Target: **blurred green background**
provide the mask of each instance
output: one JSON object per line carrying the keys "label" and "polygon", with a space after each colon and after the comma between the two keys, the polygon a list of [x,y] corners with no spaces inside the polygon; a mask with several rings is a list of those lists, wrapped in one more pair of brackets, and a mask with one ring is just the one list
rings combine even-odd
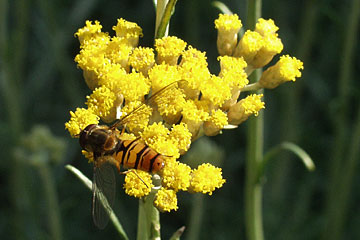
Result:
{"label": "blurred green background", "polygon": [[[91,212],[91,193],[68,171],[64,168],[65,164],[72,164],[91,178],[92,168],[81,154],[77,139],[71,139],[64,127],[70,116],[69,111],[84,106],[85,98],[90,92],[73,60],[79,49],[78,40],[72,35],[88,20],[99,20],[103,26],[103,30],[112,33],[111,28],[120,17],[137,23],[143,28],[144,36],[140,41],[141,46],[151,46],[153,42],[155,14],[152,1],[47,0],[0,0],[0,182],[1,186],[0,239],[62,239],[117,239],[117,234],[110,223],[105,230],[97,230],[92,223]],[[282,153],[276,156],[266,168],[263,199],[264,230],[266,239],[360,239],[359,171],[360,128],[359,79],[355,72],[360,72],[359,44],[357,39],[360,6],[359,1],[311,0],[292,1],[278,0],[263,1],[263,18],[272,18],[280,29],[279,35],[284,44],[283,54],[289,54],[303,60],[305,68],[302,77],[295,83],[287,83],[271,91],[265,91],[265,151],[284,141],[294,142],[306,150],[315,162],[316,171],[308,172],[297,158],[290,154]],[[167,240],[176,229],[184,225],[188,227],[194,209],[201,209],[195,215],[202,218],[199,228],[200,239],[245,239],[245,232],[243,199],[246,135],[246,123],[235,129],[209,139],[224,151],[223,168],[223,174],[228,182],[211,196],[200,197],[186,193],[179,193],[179,208],[177,212],[161,214],[162,236]],[[213,73],[219,72],[216,47],[216,33],[213,22],[220,12],[206,0],[187,1],[179,0],[170,24],[170,35],[176,35],[207,54],[210,68]],[[126,195],[121,188],[124,176],[117,176],[118,188],[115,210],[130,239],[135,239],[137,222],[137,200]],[[246,1],[227,0],[223,2],[246,23]],[[182,239],[191,239],[190,232],[186,230]]]}

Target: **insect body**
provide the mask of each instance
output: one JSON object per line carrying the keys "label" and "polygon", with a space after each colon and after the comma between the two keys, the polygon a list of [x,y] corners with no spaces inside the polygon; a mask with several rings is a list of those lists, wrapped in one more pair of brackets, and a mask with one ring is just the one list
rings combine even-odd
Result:
{"label": "insect body", "polygon": [[142,110],[144,106],[154,103],[156,99],[166,93],[168,89],[176,86],[182,80],[173,83],[165,87],[154,94],[143,104],[136,108],[127,115],[120,119],[111,126],[91,124],[81,131],[79,138],[79,142],[82,149],[93,154],[94,158],[93,185],[92,211],[93,221],[98,228],[102,229],[107,225],[109,218],[110,210],[113,205],[115,196],[115,178],[111,164],[115,165],[119,172],[121,165],[126,168],[142,170],[151,173],[158,173],[164,166],[163,156],[158,153],[153,149],[141,142],[137,139],[133,140],[126,140],[122,139],[122,132],[118,131],[118,126],[127,124],[125,123],[131,120],[131,116]]}
{"label": "insect body", "polygon": [[164,166],[164,162],[162,156],[145,144],[140,142],[138,139],[132,140],[121,140],[121,133],[116,129],[103,125],[103,126],[92,124],[88,126],[81,132],[79,141],[82,148],[89,152],[93,152],[96,167],[99,167],[106,162],[114,164],[120,172],[120,164],[126,168],[138,169],[152,173],[156,173]]}
{"label": "insect body", "polygon": [[[146,171],[151,173],[155,173],[162,169],[165,164],[161,155],[151,148],[137,139],[133,140],[121,140],[121,132],[116,128],[102,125],[90,124],[80,134],[79,142],[82,148],[87,151],[93,153],[94,157],[93,191],[92,212],[94,222],[97,227],[102,229],[106,226],[109,219],[108,210],[113,206],[115,194],[115,179],[111,164],[116,166],[120,173],[120,165],[126,168],[136,169]],[[106,208],[102,204],[104,198],[107,202]]]}

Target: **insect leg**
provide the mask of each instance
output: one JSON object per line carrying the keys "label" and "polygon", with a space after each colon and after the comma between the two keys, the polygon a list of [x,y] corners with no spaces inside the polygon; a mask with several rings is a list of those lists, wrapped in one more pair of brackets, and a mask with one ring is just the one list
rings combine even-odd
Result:
{"label": "insect leg", "polygon": [[144,182],[144,180],[136,173],[137,172],[132,169],[122,172],[118,172],[121,174],[125,174],[125,175],[130,172],[132,172],[144,183],[146,187],[150,187]]}

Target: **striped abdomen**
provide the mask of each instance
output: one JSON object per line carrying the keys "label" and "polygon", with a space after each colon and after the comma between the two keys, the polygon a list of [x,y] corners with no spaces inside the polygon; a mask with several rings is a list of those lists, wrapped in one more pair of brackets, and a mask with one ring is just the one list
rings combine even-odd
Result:
{"label": "striped abdomen", "polygon": [[162,169],[164,165],[164,162],[162,156],[154,150],[145,144],[142,143],[137,140],[119,140],[118,148],[113,156],[116,160],[126,168],[131,168],[146,171],[151,173],[155,173]]}

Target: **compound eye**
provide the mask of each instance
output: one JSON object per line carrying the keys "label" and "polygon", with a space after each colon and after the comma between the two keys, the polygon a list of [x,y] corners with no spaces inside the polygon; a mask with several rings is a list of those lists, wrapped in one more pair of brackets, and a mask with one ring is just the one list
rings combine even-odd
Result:
{"label": "compound eye", "polygon": [[80,132],[79,143],[83,150],[87,150],[86,147],[86,146],[88,142],[88,137],[90,134],[92,129],[93,129],[98,125],[94,124],[91,124],[89,125],[84,129]]}

